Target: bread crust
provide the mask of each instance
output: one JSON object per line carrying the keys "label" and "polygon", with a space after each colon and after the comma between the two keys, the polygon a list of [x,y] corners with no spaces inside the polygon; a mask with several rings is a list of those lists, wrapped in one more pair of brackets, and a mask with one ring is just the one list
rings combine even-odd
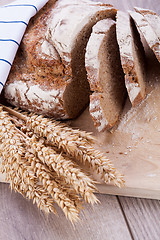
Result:
{"label": "bread crust", "polygon": [[89,108],[90,114],[94,123],[95,127],[97,128],[99,132],[103,131],[107,128],[108,129],[112,128],[116,123],[118,119],[118,116],[115,122],[110,125],[110,123],[108,122],[104,113],[104,110],[101,105],[102,94],[100,93],[94,92],[90,97],[90,103]]}
{"label": "bread crust", "polygon": [[148,9],[145,9],[136,7],[134,8],[136,12],[141,14],[151,26],[158,38],[160,38],[160,16],[153,11]]}
{"label": "bread crust", "polygon": [[144,37],[150,48],[151,48],[155,55],[158,61],[160,62],[160,42],[159,38],[160,36],[157,35],[154,29],[155,28],[151,26],[144,16],[137,12],[129,11],[129,13],[134,21],[137,27]]}
{"label": "bread crust", "polygon": [[[127,89],[128,95],[133,107],[137,106],[145,97],[144,67],[144,63],[141,63],[142,67],[143,75],[143,81],[144,82],[140,83],[140,77],[138,74],[136,67],[136,61],[135,57],[134,48],[140,49],[138,50],[142,52],[143,52],[143,58],[140,62],[144,61],[144,52],[142,45],[140,41],[140,36],[138,36],[138,31],[136,34],[138,37],[138,45],[136,45],[134,34],[132,30],[132,24],[129,17],[128,13],[118,11],[116,16],[117,20],[117,28],[116,26],[117,39],[119,46],[121,61],[122,67],[125,74],[125,84]],[[137,31],[136,28],[135,31]],[[137,65],[139,64],[138,62]]]}

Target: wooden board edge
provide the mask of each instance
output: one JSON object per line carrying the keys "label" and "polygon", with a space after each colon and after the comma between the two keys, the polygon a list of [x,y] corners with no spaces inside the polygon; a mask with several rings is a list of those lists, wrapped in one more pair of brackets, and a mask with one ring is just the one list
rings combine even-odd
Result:
{"label": "wooden board edge", "polygon": [[124,196],[129,197],[144,198],[149,199],[153,199],[160,200],[160,191],[156,190],[146,189],[141,189],[126,187],[119,188],[115,186],[102,184],[97,184],[97,186],[96,186],[99,192],[99,193],[113,195]]}

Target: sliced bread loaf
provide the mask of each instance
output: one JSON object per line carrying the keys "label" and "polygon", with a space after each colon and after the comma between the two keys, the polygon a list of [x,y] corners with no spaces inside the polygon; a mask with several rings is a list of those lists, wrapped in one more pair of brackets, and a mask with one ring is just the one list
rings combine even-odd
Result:
{"label": "sliced bread loaf", "polygon": [[140,32],[144,37],[149,46],[153,51],[155,55],[159,62],[160,62],[160,40],[159,29],[157,32],[157,28],[155,25],[153,28],[154,23],[151,25],[146,17],[145,17],[141,14],[136,12],[130,11],[129,12],[130,14],[133,19],[134,20],[137,27]]}
{"label": "sliced bread loaf", "polygon": [[117,39],[119,46],[121,61],[122,66],[125,76],[125,82],[129,97],[130,100],[132,104],[132,106],[135,106],[139,104],[145,97],[145,72],[144,55],[144,51],[140,38],[140,36],[137,30],[133,21],[130,17],[129,14],[118,10],[117,15],[117,28],[116,26]]}
{"label": "sliced bread loaf", "polygon": [[89,92],[90,90],[86,75],[85,64],[85,48],[91,32],[92,26],[98,21],[104,18],[110,17],[115,18],[116,11],[111,5],[94,2],[87,0],[77,1],[79,0],[58,0],[55,5],[55,1],[51,0],[32,20],[29,25],[26,33],[23,39],[4,91],[6,97],[10,103],[23,109],[36,112],[45,115],[52,116],[57,119],[66,119],[75,117],[85,108],[89,101]]}
{"label": "sliced bread loaf", "polygon": [[106,19],[98,22],[93,28],[92,33],[87,45],[85,57],[85,62],[87,73],[88,79],[92,93],[90,97],[90,105],[89,109],[90,113],[95,125],[99,131],[103,131],[107,128],[113,127],[118,120],[124,101],[125,95],[126,89],[125,91],[124,76],[123,71],[121,66],[119,53],[118,46],[116,38],[116,26],[115,22],[111,19]]}

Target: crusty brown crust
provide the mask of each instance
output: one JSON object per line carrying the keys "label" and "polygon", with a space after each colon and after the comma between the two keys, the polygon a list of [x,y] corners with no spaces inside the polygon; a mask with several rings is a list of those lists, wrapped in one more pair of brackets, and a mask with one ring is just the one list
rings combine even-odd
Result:
{"label": "crusty brown crust", "polygon": [[[135,23],[139,31],[144,37],[149,46],[153,51],[155,55],[159,62],[160,62],[160,42],[159,37],[160,39],[160,34],[157,34],[157,31],[154,30],[156,29],[153,23],[153,27],[144,16],[136,12],[130,11],[129,12],[130,16],[131,16]],[[158,30],[159,28],[159,23],[158,25]]]}
{"label": "crusty brown crust", "polygon": [[[135,66],[134,61],[130,60],[129,59],[125,57],[121,57],[121,61],[123,68],[123,70],[125,74],[125,83],[130,99],[131,102],[133,107],[135,107],[139,104],[141,103],[145,96],[140,89],[139,84],[139,80],[137,74],[137,72],[135,70]],[[132,92],[134,88],[139,88],[138,94],[137,92],[135,99],[133,96],[132,98]]]}
{"label": "crusty brown crust", "polygon": [[[65,67],[62,63],[58,53],[56,59],[42,52],[42,44],[45,40],[45,33],[47,30],[47,23],[51,16],[51,12],[54,7],[56,0],[51,0],[45,5],[43,9],[39,11],[37,15],[31,19],[15,59],[8,79],[5,88],[5,96],[8,101],[12,104],[25,110],[36,112],[40,114],[44,114],[47,116],[53,116],[57,119],[61,119],[69,117],[63,106],[63,95],[66,86],[70,81],[71,76],[66,74]],[[39,95],[45,93],[52,94],[52,98],[50,98],[49,107],[47,107],[47,95],[44,99]],[[33,86],[37,87],[35,92],[34,90],[32,91]],[[50,90],[55,89],[56,93],[55,96],[53,91]],[[56,101],[56,107],[54,106]],[[38,88],[39,94],[37,91]],[[33,95],[31,99],[32,93]]]}
{"label": "crusty brown crust", "polygon": [[95,126],[98,130],[100,132],[106,130],[104,129],[109,129],[113,127],[116,123],[118,120],[118,115],[116,120],[113,124],[112,122],[112,125],[108,122],[104,113],[104,111],[101,105],[101,101],[102,95],[103,94],[94,92],[90,97],[90,101],[89,110],[90,114]]}
{"label": "crusty brown crust", "polygon": [[[143,23],[141,27],[140,24],[141,25],[140,21],[139,24],[137,21],[137,27],[138,25],[139,29],[142,33],[146,39],[146,40],[151,48],[155,54],[159,62],[160,62],[160,27],[160,16],[155,13],[154,11],[147,9],[139,8],[135,8],[135,11],[143,16],[142,21],[145,22],[146,26],[146,31],[144,26],[143,25]],[[150,32],[149,36],[148,38],[148,33],[147,35],[145,34],[149,32]],[[135,16],[135,23],[136,21],[136,14]],[[143,30],[142,31],[142,26],[143,28]],[[150,31],[151,28],[151,33]],[[154,35],[153,33],[154,31]]]}
{"label": "crusty brown crust", "polygon": [[[72,76],[67,76],[65,72],[65,67],[61,62],[60,57],[55,59],[52,57],[43,53],[41,48],[42,44],[45,40],[45,34],[47,30],[47,23],[51,16],[51,12],[54,7],[56,1],[54,0],[48,2],[45,6],[35,17],[31,19],[31,21],[28,26],[20,47],[15,59],[10,75],[8,79],[7,84],[11,83],[11,82],[15,81],[15,77],[17,80],[21,80],[25,81],[25,74],[34,74],[35,78],[31,77],[35,82],[43,86],[44,82],[44,78],[47,77],[47,81],[45,81],[45,87],[50,90],[50,84],[53,83],[58,85],[54,87],[64,86],[65,82]],[[12,77],[12,75],[16,73],[16,76]],[[53,79],[57,79],[54,82]]]}
{"label": "crusty brown crust", "polygon": [[[144,60],[144,50],[140,41],[140,37],[137,31],[134,27],[133,23],[130,18],[128,14],[120,11],[118,11],[117,14],[117,40],[119,45],[121,61],[122,66],[125,76],[125,83],[132,106],[134,107],[140,103],[145,97],[145,93],[144,86],[141,86],[139,79],[138,73],[137,73],[135,64],[136,60],[134,58],[133,49],[135,44],[135,38],[134,36],[136,31],[136,35],[137,39],[139,45],[134,48],[139,48],[143,57],[143,62]],[[144,64],[143,66],[143,70],[144,68]]]}

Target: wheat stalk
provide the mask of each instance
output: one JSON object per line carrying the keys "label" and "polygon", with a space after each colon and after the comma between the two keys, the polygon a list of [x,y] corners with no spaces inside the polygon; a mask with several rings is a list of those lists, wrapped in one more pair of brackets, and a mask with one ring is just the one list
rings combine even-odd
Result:
{"label": "wheat stalk", "polygon": [[[10,181],[10,187],[16,191],[14,192],[19,192],[23,197],[34,200],[33,201],[33,203],[36,203],[39,209],[40,209],[47,213],[52,212],[54,212],[56,215],[56,211],[54,207],[53,206],[53,199],[50,198],[48,193],[45,191],[43,187],[39,185],[34,183],[33,187],[31,184],[26,183],[26,179],[24,178],[19,177],[18,171],[17,173],[15,170],[15,169],[10,167],[10,165],[6,168],[5,166],[2,170],[2,173],[6,173],[6,180],[9,181]],[[7,164],[5,159],[5,165]],[[30,181],[28,182],[31,182],[31,178]]]}
{"label": "wheat stalk", "polygon": [[95,136],[94,138],[92,135],[93,134],[85,131],[70,128],[64,124],[54,120],[49,120],[41,115],[36,115],[32,113],[24,112],[23,110],[23,114],[21,110],[17,108],[13,109],[9,107],[7,107],[3,105],[0,106],[3,106],[4,110],[11,114],[11,115],[16,117],[17,119],[22,121],[21,124],[25,122],[32,117],[33,118],[37,119],[38,118],[41,122],[41,128],[45,128],[47,123],[51,122],[52,123],[52,127],[57,134],[61,133],[59,132],[64,132],[66,137],[71,137],[73,142],[74,141],[81,140],[86,141],[86,142],[91,144],[96,142]]}

